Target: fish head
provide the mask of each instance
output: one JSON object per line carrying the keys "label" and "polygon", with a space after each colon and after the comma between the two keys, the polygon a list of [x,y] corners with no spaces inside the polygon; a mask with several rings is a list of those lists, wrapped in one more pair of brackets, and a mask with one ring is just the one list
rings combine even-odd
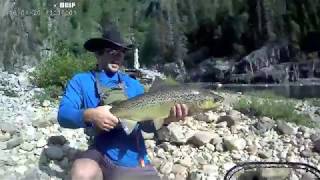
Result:
{"label": "fish head", "polygon": [[198,97],[196,101],[195,101],[197,108],[198,108],[202,111],[206,111],[214,109],[221,104],[222,101],[224,100],[223,97],[220,96],[211,92],[208,90],[202,90],[199,95],[199,99]]}

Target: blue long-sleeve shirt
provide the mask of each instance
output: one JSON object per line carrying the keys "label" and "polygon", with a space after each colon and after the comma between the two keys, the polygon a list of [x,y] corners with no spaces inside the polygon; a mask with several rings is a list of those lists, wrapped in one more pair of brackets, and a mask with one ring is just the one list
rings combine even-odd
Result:
{"label": "blue long-sleeve shirt", "polygon": [[[83,72],[75,75],[68,83],[63,96],[61,100],[58,112],[58,121],[61,126],[67,128],[87,128],[91,126],[84,122],[84,110],[88,108],[94,108],[98,106],[100,100],[96,93],[94,73],[88,72]],[[135,132],[127,136],[123,129],[114,129],[109,132],[102,133],[96,136],[94,142],[94,146],[101,152],[105,154],[116,164],[121,166],[132,167],[138,166],[139,158],[143,158],[147,164],[150,163],[147,156],[145,145],[138,126]],[[96,73],[100,81],[100,84],[109,88],[116,87],[118,80],[118,74],[126,87],[125,92],[129,99],[131,98],[144,93],[144,88],[138,81],[132,78],[128,74],[118,72],[114,74],[108,74],[104,72]]]}

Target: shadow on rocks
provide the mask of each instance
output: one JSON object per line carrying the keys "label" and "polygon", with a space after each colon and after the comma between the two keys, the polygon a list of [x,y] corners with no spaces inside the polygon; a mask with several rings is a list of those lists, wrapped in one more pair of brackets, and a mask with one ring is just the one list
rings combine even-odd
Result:
{"label": "shadow on rocks", "polygon": [[76,155],[82,151],[78,149],[71,147],[69,143],[64,136],[60,135],[58,136],[53,136],[49,137],[47,143],[47,147],[42,149],[44,150],[41,153],[38,165],[40,170],[45,173],[50,177],[55,177],[61,179],[66,180],[70,179],[70,172],[72,165],[72,164],[75,159]]}

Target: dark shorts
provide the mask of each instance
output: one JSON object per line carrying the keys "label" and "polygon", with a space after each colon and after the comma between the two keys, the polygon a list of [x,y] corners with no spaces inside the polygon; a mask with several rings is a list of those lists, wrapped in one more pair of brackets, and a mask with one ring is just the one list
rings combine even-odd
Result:
{"label": "dark shorts", "polygon": [[77,155],[76,159],[83,158],[87,158],[93,160],[98,163],[102,171],[104,180],[127,180],[125,179],[132,180],[160,180],[160,178],[157,173],[156,169],[151,165],[146,165],[146,167],[142,168],[139,167],[135,168],[124,167],[116,165],[106,156],[101,153],[95,149],[89,149],[89,150],[82,152]]}

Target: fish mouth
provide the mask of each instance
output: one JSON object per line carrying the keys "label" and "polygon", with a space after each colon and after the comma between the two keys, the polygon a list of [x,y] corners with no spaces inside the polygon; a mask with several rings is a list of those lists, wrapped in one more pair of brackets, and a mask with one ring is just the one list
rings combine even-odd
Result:
{"label": "fish mouth", "polygon": [[214,99],[215,103],[219,103],[223,102],[224,98],[220,96],[216,95],[216,97]]}

